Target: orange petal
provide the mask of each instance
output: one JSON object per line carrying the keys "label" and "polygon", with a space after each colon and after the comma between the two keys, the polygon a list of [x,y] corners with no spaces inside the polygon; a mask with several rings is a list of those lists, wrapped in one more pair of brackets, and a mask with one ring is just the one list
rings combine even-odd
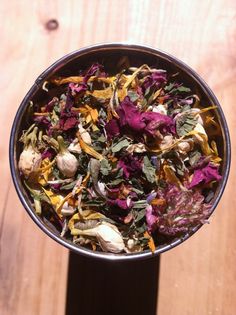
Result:
{"label": "orange petal", "polygon": [[154,253],[156,248],[154,241],[151,235],[146,231],[145,230],[144,236],[145,238],[149,238],[148,245],[152,253]]}

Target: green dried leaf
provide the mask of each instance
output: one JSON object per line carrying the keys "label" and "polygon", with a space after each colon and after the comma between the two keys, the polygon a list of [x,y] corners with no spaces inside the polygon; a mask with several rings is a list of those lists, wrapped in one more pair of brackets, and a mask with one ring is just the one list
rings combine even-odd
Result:
{"label": "green dried leaf", "polygon": [[105,176],[109,175],[109,174],[112,169],[112,167],[107,159],[102,159],[100,162],[100,172],[103,173],[101,174]]}
{"label": "green dried leaf", "polygon": [[68,184],[62,185],[60,188],[60,190],[72,190],[77,182],[77,180],[74,181]]}
{"label": "green dried leaf", "polygon": [[197,123],[197,117],[194,115],[190,113],[183,113],[177,118],[176,123],[176,131],[179,137],[181,137],[185,135],[194,129]]}
{"label": "green dried leaf", "polygon": [[[140,227],[136,228],[136,231],[141,234],[143,234],[147,229],[147,227],[145,223]],[[140,242],[140,239],[139,240]]]}
{"label": "green dried leaf", "polygon": [[138,194],[143,194],[145,193],[141,190],[134,187],[132,187],[132,191]]}
{"label": "green dried leaf", "polygon": [[105,143],[107,140],[107,138],[102,134],[97,140],[98,142]]}
{"label": "green dried leaf", "polygon": [[165,86],[164,90],[168,92],[172,90],[175,84],[174,83],[170,83],[166,86]]}
{"label": "green dried leaf", "polygon": [[128,95],[131,101],[134,102],[138,100],[139,98],[139,94],[138,96],[137,92],[133,91],[128,91]]}
{"label": "green dried leaf", "polygon": [[142,209],[137,212],[137,216],[135,218],[135,222],[139,222],[140,221],[145,217],[146,209],[147,208],[144,208]]}
{"label": "green dried leaf", "polygon": [[191,92],[191,89],[187,87],[181,86],[177,88],[177,91],[180,92]]}
{"label": "green dried leaf", "polygon": [[115,179],[109,182],[108,185],[114,186],[118,185],[124,181],[124,179],[122,178],[118,178],[116,179]]}
{"label": "green dried leaf", "polygon": [[145,175],[147,179],[150,183],[154,183],[156,180],[156,169],[152,164],[148,157],[146,155],[143,160],[143,169],[142,167],[143,172]]}
{"label": "green dried leaf", "polygon": [[113,145],[111,149],[113,153],[119,152],[121,149],[128,147],[130,143],[127,139],[124,139],[120,141],[114,145]]}
{"label": "green dried leaf", "polygon": [[192,151],[191,153],[190,151],[189,158],[189,162],[191,166],[194,166],[199,160],[201,156],[201,153],[198,151]]}
{"label": "green dried leaf", "polygon": [[146,198],[145,200],[141,200],[134,202],[133,208],[135,209],[139,209],[146,208],[148,204],[147,203]]}
{"label": "green dried leaf", "polygon": [[104,200],[100,199],[102,200],[96,199],[92,199],[94,200],[90,200],[88,201],[83,203],[84,206],[87,207],[103,207],[105,205]]}

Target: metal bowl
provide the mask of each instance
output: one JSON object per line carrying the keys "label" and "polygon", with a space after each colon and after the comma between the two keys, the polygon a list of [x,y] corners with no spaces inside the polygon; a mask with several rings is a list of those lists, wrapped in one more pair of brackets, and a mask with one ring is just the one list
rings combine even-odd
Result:
{"label": "metal bowl", "polygon": [[68,54],[57,61],[47,69],[38,77],[20,105],[15,117],[12,128],[10,139],[10,152],[9,150],[11,172],[14,184],[19,197],[23,205],[30,216],[39,227],[49,236],[60,244],[79,254],[93,258],[118,261],[150,258],[160,254],[180,244],[187,239],[199,229],[201,225],[198,226],[191,231],[180,238],[174,239],[170,242],[161,246],[157,247],[154,254],[147,250],[141,253],[127,254],[113,254],[93,251],[77,245],[64,238],[51,226],[43,221],[35,212],[30,198],[22,182],[17,165],[17,163],[22,147],[18,140],[21,133],[28,125],[28,107],[30,100],[40,102],[47,96],[42,88],[43,82],[56,75],[73,75],[76,69],[82,69],[86,68],[93,62],[98,62],[103,63],[108,71],[115,73],[119,69],[121,57],[128,57],[131,66],[139,66],[145,63],[156,67],[165,69],[172,73],[178,72],[182,82],[189,86],[194,86],[203,103],[207,106],[216,105],[218,108],[216,112],[216,117],[221,128],[221,135],[217,140],[219,153],[223,160],[221,168],[221,173],[223,177],[216,189],[211,214],[216,207],[223,193],[228,177],[230,166],[230,141],[228,128],[221,106],[213,93],[206,83],[200,78],[198,74],[180,60],[168,54],[156,49],[150,47],[137,45],[117,43],[110,44],[103,44],[87,47]]}

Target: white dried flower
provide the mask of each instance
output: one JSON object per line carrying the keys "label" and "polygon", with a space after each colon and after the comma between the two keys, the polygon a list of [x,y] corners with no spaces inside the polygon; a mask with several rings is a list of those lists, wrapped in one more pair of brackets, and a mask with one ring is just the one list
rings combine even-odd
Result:
{"label": "white dried flower", "polygon": [[144,144],[142,143],[135,143],[137,144],[132,144],[127,147],[126,151],[131,154],[134,152],[137,153],[141,153],[146,152],[146,149]]}
{"label": "white dried flower", "polygon": [[105,195],[107,194],[106,189],[106,187],[104,183],[99,181],[98,180],[98,185],[100,192],[101,190],[102,195],[106,196]]}
{"label": "white dried flower", "polygon": [[196,131],[201,134],[204,134],[207,138],[208,139],[207,133],[206,132],[203,126],[199,123],[197,123],[194,129],[194,131]]}
{"label": "white dried flower", "polygon": [[[68,148],[68,152],[69,151],[73,153],[80,154],[82,152],[81,147],[79,143],[79,142],[78,138],[75,138],[70,144]],[[92,143],[90,134],[79,124],[78,127],[80,134],[82,139],[86,144],[91,145]]]}
{"label": "white dried flower", "polygon": [[82,139],[86,144],[91,145],[92,143],[91,137],[88,131],[85,131],[87,130],[83,128],[81,124],[78,125],[79,132],[81,136]]}
{"label": "white dried flower", "polygon": [[31,145],[29,146],[23,150],[20,156],[18,166],[20,171],[27,177],[38,168],[39,168],[41,161],[41,154],[35,151]]}
{"label": "white dried flower", "polygon": [[68,152],[69,151],[73,153],[80,154],[82,152],[81,147],[79,143],[78,139],[74,139],[76,140],[73,140],[73,142],[71,142],[68,148]]}
{"label": "white dried flower", "polygon": [[128,238],[127,244],[125,248],[125,250],[127,253],[131,253],[140,252],[142,250],[141,246],[137,244],[136,240],[132,238],[130,238],[129,240]]}
{"label": "white dried flower", "polygon": [[73,215],[76,211],[76,209],[69,205],[67,201],[63,204],[63,206],[61,210],[61,214],[64,216],[69,216]]}
{"label": "white dried flower", "polygon": [[75,156],[66,149],[64,143],[63,138],[60,136],[59,135],[57,139],[60,147],[60,151],[57,155],[56,157],[56,161],[58,169],[62,172],[64,176],[69,177],[73,177],[75,174],[78,168],[78,161]]}
{"label": "white dried flower", "polygon": [[135,245],[135,243],[134,239],[129,239],[127,243],[127,247],[130,251]]}
{"label": "white dried flower", "polygon": [[[203,125],[203,121],[200,115],[201,114],[197,114],[196,116],[197,118],[197,122],[202,125]],[[192,108],[191,111],[192,113],[196,113],[200,112],[200,109],[198,108]]]}
{"label": "white dried flower", "polygon": [[159,113],[163,115],[167,115],[167,110],[165,106],[161,104],[157,105],[159,106],[153,106],[153,112]]}
{"label": "white dried flower", "polygon": [[69,152],[60,153],[59,152],[56,158],[56,160],[58,169],[62,172],[64,176],[69,177],[73,177],[75,174],[78,168],[78,161],[75,156],[68,151]]}
{"label": "white dried flower", "polygon": [[115,225],[113,225],[107,222],[101,222],[101,223],[95,226],[94,228],[82,230],[76,229],[74,235],[91,236],[96,237],[103,251],[115,253],[119,253],[125,249],[125,245],[121,234]]}
{"label": "white dried flower", "polygon": [[125,245],[122,237],[121,234],[117,228],[117,227],[111,224],[104,222],[103,223],[96,227],[96,237],[101,247],[104,251],[108,251],[114,253],[118,253],[124,250]]}
{"label": "white dried flower", "polygon": [[164,137],[159,145],[161,150],[164,150],[173,144],[173,136],[171,135],[168,135],[164,136]]}
{"label": "white dried flower", "polygon": [[182,141],[181,142],[177,144],[176,149],[179,153],[184,154],[186,154],[193,149],[193,144],[194,142],[191,138],[190,140]]}

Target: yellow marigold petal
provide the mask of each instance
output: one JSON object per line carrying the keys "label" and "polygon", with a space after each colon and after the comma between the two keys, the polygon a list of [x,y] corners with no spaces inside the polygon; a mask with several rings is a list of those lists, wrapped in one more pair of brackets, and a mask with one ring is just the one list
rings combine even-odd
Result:
{"label": "yellow marigold petal", "polygon": [[[61,210],[65,202],[68,201],[72,196],[73,198],[72,192],[69,193],[69,194],[65,196],[65,197],[60,203],[57,208],[57,212],[60,213],[61,213]],[[76,193],[78,194],[82,192],[82,188],[79,188]]]}
{"label": "yellow marigold petal", "polygon": [[108,88],[101,90],[95,90],[91,92],[89,91],[86,92],[86,94],[92,95],[96,98],[101,99],[110,99],[112,96],[113,91],[112,91],[111,87],[108,87]]}
{"label": "yellow marigold petal", "polygon": [[89,171],[83,180],[81,186],[77,188],[75,192],[71,192],[67,194],[58,206],[57,208],[57,212],[60,213],[63,206],[66,201],[67,201],[76,194],[80,194],[82,191],[86,186],[88,182],[90,175]]}
{"label": "yellow marigold petal", "polygon": [[120,102],[121,100],[122,102],[127,95],[127,89],[125,88],[121,88],[123,89],[120,89],[117,91]]}
{"label": "yellow marigold petal", "polygon": [[47,116],[51,113],[47,112],[34,112],[33,115],[36,116]]}
{"label": "yellow marigold petal", "polygon": [[90,112],[91,117],[94,123],[96,123],[98,120],[98,113],[97,109],[93,109],[93,107]]}
{"label": "yellow marigold petal", "polygon": [[76,134],[77,135],[81,148],[84,152],[90,155],[99,160],[102,160],[104,158],[101,154],[94,150],[94,149],[84,142],[78,130]]}
{"label": "yellow marigold petal", "polygon": [[92,119],[90,114],[86,116],[85,120],[88,125],[90,123]]}
{"label": "yellow marigold petal", "polygon": [[204,113],[210,110],[217,109],[217,106],[213,105],[214,106],[210,106],[206,108],[202,108],[200,111],[196,112],[196,115]]}
{"label": "yellow marigold petal", "polygon": [[[45,166],[43,166],[37,169],[35,172],[39,172],[43,173],[52,167],[55,162],[55,158],[54,160]],[[42,163],[41,164],[42,166]]]}
{"label": "yellow marigold petal", "polygon": [[[84,79],[84,77],[82,76],[71,76],[69,77],[64,77],[66,78],[60,77],[51,79],[51,82],[57,85],[60,85],[68,83],[82,83]],[[109,84],[113,82],[115,78],[116,77],[101,77],[91,76],[88,81],[89,82],[95,81],[107,83]]]}
{"label": "yellow marigold petal", "polygon": [[148,245],[152,253],[154,253],[156,248],[154,241],[151,235],[146,231],[144,233],[144,237],[147,238],[149,238]]}
{"label": "yellow marigold petal", "polygon": [[94,124],[91,125],[93,131],[98,131],[100,129]]}
{"label": "yellow marigold petal", "polygon": [[169,165],[164,165],[163,169],[165,174],[166,180],[168,182],[172,184],[174,184],[180,188],[183,189],[183,186],[180,181],[175,174],[175,172],[173,171]]}
{"label": "yellow marigold petal", "polygon": [[[46,186],[49,177],[52,172],[52,165],[49,159],[47,158],[43,160],[41,164],[42,171],[39,173],[41,173],[38,177],[38,183],[44,186],[45,184]],[[49,165],[49,169],[48,167]]]}
{"label": "yellow marigold petal", "polygon": [[72,230],[76,227],[74,227],[76,221],[96,220],[97,220],[105,218],[105,216],[98,212],[89,209],[87,210],[82,210],[81,212],[77,213],[75,213],[69,221],[68,224],[69,229]]}
{"label": "yellow marigold petal", "polygon": [[44,192],[50,200],[52,205],[53,205],[56,210],[57,207],[60,203],[62,199],[62,196],[61,196],[57,194],[56,194],[50,190],[47,190],[42,187],[42,188]]}

